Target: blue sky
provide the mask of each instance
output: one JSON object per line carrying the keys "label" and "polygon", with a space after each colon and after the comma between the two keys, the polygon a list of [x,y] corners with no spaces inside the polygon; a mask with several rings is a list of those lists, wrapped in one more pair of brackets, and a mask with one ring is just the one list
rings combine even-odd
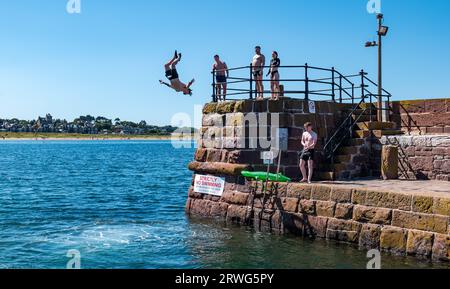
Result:
{"label": "blue sky", "polygon": [[[305,64],[336,68],[346,74],[353,74],[363,68],[370,73],[371,78],[376,79],[376,49],[363,48],[364,41],[375,40],[376,18],[366,10],[367,0],[279,0],[275,1],[237,0],[222,1],[200,0],[187,1],[183,0],[162,1],[158,0],[81,0],[82,14],[72,16],[66,12],[67,0],[0,0],[0,117],[31,119],[49,112],[56,117],[71,119],[82,114],[100,115],[137,121],[142,120],[155,124],[168,124],[175,112],[193,113],[193,107],[211,100],[210,73],[213,54],[219,53],[230,66],[248,65],[253,54],[253,46],[260,44],[267,57],[276,48],[284,65]],[[398,99],[431,98],[449,97],[450,63],[450,0],[382,0],[382,10],[391,29],[385,42],[384,86]],[[175,47],[185,54],[179,69],[182,80],[196,79],[193,98],[177,94],[157,84],[164,76],[163,65],[171,56]]]}

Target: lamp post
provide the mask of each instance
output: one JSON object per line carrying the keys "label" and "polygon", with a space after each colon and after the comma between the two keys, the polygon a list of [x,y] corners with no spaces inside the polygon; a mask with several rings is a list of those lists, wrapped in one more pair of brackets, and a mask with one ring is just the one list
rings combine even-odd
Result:
{"label": "lamp post", "polygon": [[388,32],[389,28],[390,27],[384,26],[383,25],[383,21],[384,17],[383,14],[377,14],[378,26],[378,42],[374,41],[372,42],[366,42],[366,47],[374,47],[378,46],[378,101],[378,105],[377,103],[378,111],[377,116],[379,121],[382,121],[383,101],[382,75],[382,37],[386,36]]}

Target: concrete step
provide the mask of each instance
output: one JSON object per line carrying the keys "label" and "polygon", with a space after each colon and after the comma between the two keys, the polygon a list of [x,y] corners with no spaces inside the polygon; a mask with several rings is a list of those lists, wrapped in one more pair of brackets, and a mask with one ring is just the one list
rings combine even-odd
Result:
{"label": "concrete step", "polygon": [[359,105],[359,108],[364,109],[368,109],[372,108],[374,111],[376,108],[376,106],[372,103],[363,103]]}
{"label": "concrete step", "polygon": [[367,138],[371,136],[371,132],[367,130],[355,130],[354,133],[353,132],[355,138],[360,138],[362,139]]}
{"label": "concrete step", "polygon": [[386,130],[393,129],[395,125],[395,123],[391,122],[382,122],[375,121],[371,122],[358,122],[357,125],[360,130]]}
{"label": "concrete step", "polygon": [[360,147],[358,146],[344,146],[346,147],[341,147],[337,150],[337,154],[340,155],[347,155],[358,154],[359,152]]}
{"label": "concrete step", "polygon": [[351,139],[350,139],[344,142],[344,145],[349,146],[360,146],[365,144],[365,140],[361,138],[353,138]]}
{"label": "concrete step", "polygon": [[319,180],[326,181],[334,181],[335,179],[335,173],[333,172],[319,172],[317,177],[318,177]]}
{"label": "concrete step", "polygon": [[373,130],[371,134],[377,138],[382,138],[384,136],[403,135],[404,133],[404,132],[400,130]]}
{"label": "concrete step", "polygon": [[341,163],[337,163],[333,164],[327,164],[322,166],[321,169],[326,172],[333,172],[338,173],[347,169],[347,164]]}
{"label": "concrete step", "polygon": [[351,177],[351,172],[349,171],[343,171],[341,172],[334,177],[338,180],[349,180]]}
{"label": "concrete step", "polygon": [[353,114],[353,115],[357,115],[358,116],[362,114],[362,115],[366,115],[370,116],[371,115],[375,117],[375,119],[377,114],[375,110],[372,110],[372,111],[368,109],[364,111],[364,109],[356,109]]}
{"label": "concrete step", "polygon": [[354,113],[353,118],[353,120],[355,120],[363,122],[375,120],[377,120],[377,117],[376,116],[372,116],[372,117],[369,115],[361,115],[363,116],[355,115]]}

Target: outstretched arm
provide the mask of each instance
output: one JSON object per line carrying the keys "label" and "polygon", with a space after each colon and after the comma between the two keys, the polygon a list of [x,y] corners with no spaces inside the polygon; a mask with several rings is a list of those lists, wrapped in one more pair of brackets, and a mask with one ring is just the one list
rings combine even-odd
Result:
{"label": "outstretched arm", "polygon": [[187,88],[190,88],[195,81],[195,79],[193,79],[188,83]]}
{"label": "outstretched arm", "polygon": [[171,88],[173,87],[169,84],[161,80],[160,79],[160,84],[165,85],[170,88]]}

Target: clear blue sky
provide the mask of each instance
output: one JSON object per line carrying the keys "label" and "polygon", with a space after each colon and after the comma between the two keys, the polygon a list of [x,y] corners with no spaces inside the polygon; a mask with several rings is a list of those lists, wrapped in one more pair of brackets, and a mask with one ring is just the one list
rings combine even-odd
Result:
{"label": "clear blue sky", "polygon": [[[144,120],[156,124],[168,124],[173,114],[179,112],[193,113],[193,106],[210,100],[211,91],[209,71],[214,53],[220,53],[230,66],[248,65],[256,44],[261,45],[267,57],[273,49],[278,50],[284,64],[309,64],[317,66],[335,67],[348,75],[364,68],[376,80],[376,50],[363,48],[364,41],[375,40],[376,18],[366,11],[367,0],[271,0],[234,0],[222,1],[200,0],[189,1],[181,0],[81,0],[82,12],[79,16],[66,13],[66,0],[0,0],[0,117],[31,119],[49,112],[56,117],[71,119],[82,114],[100,115],[137,121]],[[382,0],[382,11],[391,30],[385,41],[384,85],[397,99],[432,98],[449,97],[450,63],[450,0]],[[194,97],[187,97],[173,92],[159,85],[158,80],[164,78],[163,65],[176,48],[184,53],[184,59],[179,68],[182,80],[197,79]]]}

